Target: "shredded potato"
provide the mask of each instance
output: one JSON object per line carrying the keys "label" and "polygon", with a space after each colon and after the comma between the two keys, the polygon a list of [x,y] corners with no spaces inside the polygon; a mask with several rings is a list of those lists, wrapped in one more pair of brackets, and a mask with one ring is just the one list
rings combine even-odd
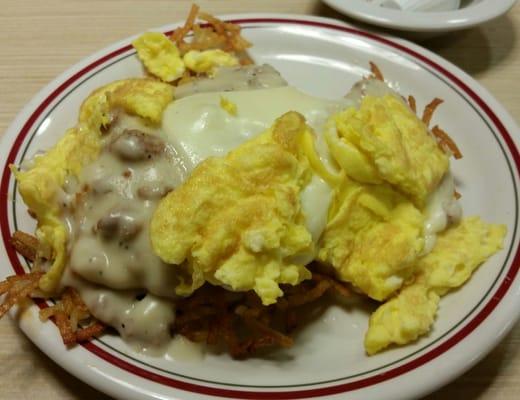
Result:
{"label": "shredded potato", "polygon": [[[91,317],[90,313],[76,291],[72,288],[68,288],[62,293],[58,302],[53,306],[40,310],[40,318],[43,322],[50,318],[54,320],[60,332],[63,341],[67,346],[71,346],[77,343],[87,341],[100,334],[104,331],[105,327],[103,324]],[[43,275],[43,271],[36,271],[22,275],[9,276],[6,280],[0,282],[0,296],[5,294],[5,298],[0,307],[0,318],[10,310],[15,305],[20,303],[23,299],[39,297],[37,290],[39,281]],[[89,322],[88,326],[82,328],[81,324],[86,321]]]}
{"label": "shredded potato", "polygon": [[20,303],[24,299],[29,297],[38,287],[39,280],[44,273],[40,271],[36,271],[25,275],[17,275],[9,277],[4,281],[0,283],[0,295],[5,294],[5,298],[2,304],[0,304],[0,318],[4,315],[15,305]]}
{"label": "shredded potato", "polygon": [[373,78],[378,79],[376,80],[384,81],[384,77],[378,66],[375,63],[371,62],[369,63],[372,74]]}
{"label": "shredded potato", "polygon": [[186,35],[193,29],[193,26],[199,12],[199,5],[193,4],[190,10],[190,12],[183,27],[177,29],[173,32],[171,36],[171,40],[175,42],[179,45],[183,40]]}
{"label": "shredded potato", "polygon": [[18,253],[19,253],[24,257],[31,261],[35,261],[38,245],[38,239],[35,237],[24,232],[16,231],[13,235],[11,239],[11,243]]}
{"label": "shredded potato", "polygon": [[[43,322],[50,318],[53,318],[59,330],[65,345],[70,346],[80,342],[87,341],[103,332],[105,328],[103,324],[97,321],[92,318],[88,309],[75,289],[70,288],[66,288],[59,300],[54,306],[44,309],[40,311],[40,318]],[[80,324],[85,321],[92,322],[85,327],[81,327]]]}
{"label": "shredded potato", "polygon": [[[192,50],[196,50],[200,51],[212,49],[220,49],[233,54],[238,57],[242,65],[253,63],[246,51],[252,44],[241,36],[241,27],[235,24],[222,21],[208,13],[200,12],[198,5],[193,5],[186,21],[184,25],[174,30],[170,38],[176,43],[182,55]],[[196,23],[197,18],[204,22],[203,25]]]}
{"label": "shredded potato", "polygon": [[[103,324],[91,317],[89,310],[75,290],[68,287],[61,295],[57,303],[53,306],[40,310],[40,317],[42,321],[53,318],[60,332],[64,343],[68,346],[81,342],[87,341],[103,332],[105,328]],[[41,297],[38,287],[40,279],[44,275],[44,271],[36,270],[28,274],[10,276],[0,283],[0,295],[5,295],[4,301],[0,306],[0,319],[12,307],[27,298],[37,298]],[[17,252],[31,261],[35,261],[39,252],[39,243],[37,238],[24,232],[16,231],[11,238],[11,243]],[[83,321],[91,322],[87,327],[80,326]]]}
{"label": "shredded potato", "polygon": [[416,101],[414,97],[415,96],[410,95],[409,97],[408,95],[408,102],[409,106],[414,113],[418,112],[417,111]]}
{"label": "shredded potato", "polygon": [[438,98],[434,98],[425,108],[423,112],[422,120],[426,126],[429,126],[433,115],[438,106],[443,103],[443,100]]}
{"label": "shredded potato", "polygon": [[324,304],[319,301],[327,292],[331,291],[343,297],[350,297],[350,292],[346,285],[322,274],[314,273],[312,279],[295,286],[284,287],[285,296],[272,306],[263,306],[255,292],[233,293],[219,287],[205,285],[189,297],[180,301],[177,305],[177,316],[175,321],[174,332],[182,335],[194,342],[203,342],[209,345],[223,344],[234,358],[245,358],[263,349],[292,346],[293,342],[291,335],[295,330],[306,322],[306,316],[315,314],[311,310],[319,309]]}
{"label": "shredded potato", "polygon": [[436,137],[440,147],[447,153],[452,154],[455,159],[460,159],[463,157],[461,152],[456,144],[450,136],[437,125],[432,128],[432,134]]}

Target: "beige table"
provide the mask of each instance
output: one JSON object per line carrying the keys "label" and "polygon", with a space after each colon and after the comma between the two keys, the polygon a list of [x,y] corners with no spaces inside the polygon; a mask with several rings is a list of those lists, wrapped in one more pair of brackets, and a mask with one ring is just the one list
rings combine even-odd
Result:
{"label": "beige table", "polygon": [[[157,0],[0,0],[0,134],[2,134],[20,109],[38,90],[71,65],[100,48],[134,33],[182,19],[188,10],[191,1]],[[514,116],[520,114],[520,45],[517,40],[520,33],[520,4],[505,17],[475,29],[427,41],[423,45],[445,57],[472,75],[492,92]],[[107,398],[71,376],[51,361],[28,340],[9,319],[0,320],[0,399],[101,399]],[[520,325],[517,325],[507,338],[479,364],[456,381],[427,398],[476,400],[515,399],[520,397]],[[311,14],[342,18],[317,0],[242,0],[212,1],[198,1],[204,10],[216,14],[239,12],[269,12]]]}

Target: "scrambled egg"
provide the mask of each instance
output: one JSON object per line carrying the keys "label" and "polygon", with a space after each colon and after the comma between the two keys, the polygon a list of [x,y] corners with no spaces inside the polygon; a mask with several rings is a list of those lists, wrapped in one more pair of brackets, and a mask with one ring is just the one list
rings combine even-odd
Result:
{"label": "scrambled egg", "polygon": [[312,178],[312,171],[306,158],[300,149],[300,143],[308,128],[303,117],[296,112],[289,112],[278,119],[272,127],[264,133],[240,146],[223,158],[209,158],[202,162],[183,185],[163,198],[153,216],[151,223],[151,240],[154,251],[167,263],[186,266],[192,271],[192,282],[186,282],[176,289],[178,294],[187,296],[206,281],[238,291],[255,290],[265,306],[271,304],[283,294],[279,284],[296,285],[311,276],[307,268],[295,261],[299,255],[308,252],[313,246],[311,235],[305,226],[305,219],[301,210],[299,194]]}
{"label": "scrambled egg", "polygon": [[201,74],[203,73],[212,76],[218,67],[231,67],[239,65],[239,61],[235,56],[220,49],[213,49],[201,51],[193,50],[189,51],[184,55],[183,60],[186,67],[192,71]]}
{"label": "scrambled egg", "polygon": [[109,93],[109,105],[111,109],[121,108],[129,114],[136,115],[153,124],[157,125],[161,124],[163,111],[166,107],[173,99],[173,92],[172,87],[161,82],[148,79],[134,79],[125,81],[123,85],[118,86],[112,93]]}
{"label": "scrambled egg", "polygon": [[339,278],[351,283],[373,299],[383,301],[393,295],[416,271],[415,263],[424,248],[424,229],[425,219],[423,207],[426,199],[437,186],[449,167],[448,158],[439,148],[425,126],[405,103],[392,94],[380,97],[368,96],[364,97],[359,108],[349,108],[335,115],[328,121],[325,136],[332,156],[347,176],[341,185],[337,185],[326,228],[320,243],[319,260],[332,265],[336,270]]}
{"label": "scrambled egg", "polygon": [[414,264],[424,245],[423,232],[424,218],[421,212],[405,197],[386,184],[374,185],[361,184],[347,178],[336,193],[329,211],[329,219],[321,241],[319,260],[332,264],[336,269],[340,279],[352,283],[372,298],[382,301],[394,293],[414,273]]}
{"label": "scrambled egg", "polygon": [[228,99],[228,98],[221,96],[220,103],[221,108],[225,110],[229,115],[233,116],[237,116],[238,114],[238,108],[236,104]]}
{"label": "scrambled egg", "polygon": [[82,103],[76,127],[68,130],[62,139],[51,149],[41,156],[36,157],[31,168],[26,171],[19,171],[11,166],[19,185],[19,191],[28,207],[36,214],[38,222],[36,234],[41,243],[52,250],[53,263],[50,269],[41,279],[39,287],[46,292],[52,292],[56,287],[65,266],[66,258],[67,231],[60,217],[61,211],[56,197],[60,195],[66,178],[70,175],[78,177],[83,167],[94,160],[99,154],[101,147],[101,130],[111,122],[111,110],[116,108],[141,117],[150,123],[160,122],[162,112],[174,96],[170,85],[148,79],[130,79],[111,83],[95,91]]}
{"label": "scrambled egg", "polygon": [[189,70],[198,74],[205,74],[212,76],[218,67],[231,67],[239,65],[239,59],[232,54],[219,49],[213,49],[201,51],[195,50],[190,50],[182,57],[175,43],[169,39],[166,35],[156,32],[149,32],[142,35],[131,43],[136,50],[140,60],[141,60],[148,72],[165,82],[172,82],[182,77],[187,68]]}
{"label": "scrambled egg", "polygon": [[338,186],[330,209],[328,222],[320,243],[319,259],[333,266],[339,278],[350,283],[372,298],[381,301],[387,300],[371,317],[365,340],[367,354],[374,354],[392,344],[406,344],[428,332],[433,324],[441,296],[450,290],[463,284],[477,267],[500,248],[505,234],[505,227],[485,224],[479,218],[469,218],[440,235],[432,253],[421,257],[424,245],[424,229],[426,214],[426,201],[449,169],[449,158],[442,152],[424,124],[401,99],[392,94],[379,97],[369,96],[364,97],[359,108],[349,108],[332,117],[327,124],[325,135],[331,154],[348,177]]}
{"label": "scrambled egg", "polygon": [[365,183],[377,184],[387,182],[406,195],[419,207],[423,207],[428,196],[437,186],[449,167],[448,157],[438,146],[425,125],[402,100],[393,95],[386,95],[381,97],[365,96],[359,109],[350,108],[337,115],[329,122],[326,137],[331,152],[338,163],[352,179]]}
{"label": "scrambled egg", "polygon": [[171,82],[181,78],[185,71],[185,65],[177,47],[168,37],[161,33],[153,32],[149,32],[142,35],[131,43],[137,51],[138,56],[148,71],[165,82]]}
{"label": "scrambled egg", "polygon": [[368,354],[373,354],[382,350],[391,344],[405,344],[415,340],[429,331],[434,321],[438,307],[439,298],[452,289],[459,287],[467,281],[477,267],[496,252],[501,249],[506,230],[505,226],[501,225],[486,224],[477,217],[465,218],[459,225],[450,228],[439,236],[436,245],[431,253],[420,259],[417,263],[418,274],[414,281],[406,287],[396,296],[386,303],[380,306],[371,317],[365,339],[365,347]]}

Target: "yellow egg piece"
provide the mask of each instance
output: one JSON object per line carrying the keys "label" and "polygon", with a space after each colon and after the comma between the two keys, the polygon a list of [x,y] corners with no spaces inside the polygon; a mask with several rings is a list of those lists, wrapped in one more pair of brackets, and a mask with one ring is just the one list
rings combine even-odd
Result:
{"label": "yellow egg piece", "polygon": [[75,129],[70,129],[65,135],[53,148],[43,155],[35,157],[32,168],[26,171],[18,171],[11,167],[18,182],[18,189],[26,205],[36,215],[38,222],[36,235],[43,245],[49,247],[52,251],[53,264],[49,272],[41,278],[40,285],[41,289],[47,292],[51,292],[55,289],[65,265],[66,257],[67,230],[60,217],[60,209],[55,199],[69,174],[78,175],[82,166],[94,159],[98,153],[100,144],[96,135],[88,132],[84,134]]}
{"label": "yellow egg piece", "polygon": [[299,255],[308,252],[312,245],[311,233],[305,228],[305,220],[301,210],[299,194],[311,178],[312,172],[306,159],[300,155],[298,144],[307,127],[302,116],[291,111],[279,118],[273,127],[258,137],[240,146],[222,158],[209,158],[199,164],[188,180],[161,200],[151,220],[151,240],[154,251],[165,262],[177,265],[188,265],[193,272],[192,281],[176,288],[177,293],[186,297],[206,281],[237,291],[255,290],[265,306],[272,304],[283,294],[279,284],[295,285],[310,277],[310,273],[304,266],[294,262]]}
{"label": "yellow egg piece", "polygon": [[346,179],[336,192],[329,213],[329,220],[320,243],[319,259],[335,268],[339,278],[353,284],[366,294],[374,299],[382,301],[394,294],[415,271],[415,263],[424,245],[423,232],[424,218],[420,211],[405,197],[388,185],[367,185]]}
{"label": "yellow egg piece", "polygon": [[155,32],[147,32],[132,42],[133,47],[137,50],[137,55],[149,72],[165,82],[171,82],[180,78],[185,73],[185,66],[181,56],[177,47],[168,37],[161,33]]}
{"label": "yellow egg piece", "polygon": [[203,51],[191,50],[186,53],[183,58],[185,66],[190,70],[199,74],[204,74],[213,75],[216,69],[220,67],[231,67],[239,65],[239,61],[235,56],[220,49],[212,49]]}
{"label": "yellow egg piece", "polygon": [[160,124],[162,119],[162,115],[165,108],[173,99],[173,88],[168,84],[150,79],[134,79],[125,81],[125,84],[117,87],[114,91],[110,93],[109,102],[111,108],[121,108],[128,113],[138,116],[149,122],[156,124]]}
{"label": "yellow egg piece", "polygon": [[418,266],[421,278],[428,287],[436,291],[439,295],[443,295],[451,289],[461,286],[470,278],[475,269],[491,256],[502,248],[502,244],[507,230],[505,225],[487,224],[477,216],[465,218],[457,227],[450,229],[438,237],[436,245],[433,251],[419,261]]}
{"label": "yellow egg piece", "polygon": [[365,349],[368,355],[372,355],[380,351],[388,346],[392,343],[402,345],[412,342],[429,331],[435,319],[439,301],[439,296],[434,292],[428,290],[428,288],[421,284],[415,284],[405,288],[395,297],[378,308],[370,318],[370,325],[365,337]]}
{"label": "yellow egg piece", "polygon": [[229,115],[233,116],[237,116],[238,114],[238,110],[237,105],[228,99],[228,98],[221,96],[220,103],[221,108],[225,110]]}
{"label": "yellow egg piece", "polygon": [[418,273],[413,283],[406,287],[396,296],[379,307],[371,317],[369,323],[369,328],[365,337],[365,348],[368,354],[373,354],[382,350],[392,344],[404,345],[429,332],[434,321],[438,306],[439,298],[449,291],[462,285],[470,278],[475,269],[495,253],[501,249],[506,231],[505,225],[486,224],[478,217],[471,217],[462,220],[460,224],[452,227],[440,234],[432,252],[418,260],[416,268]]}
{"label": "yellow egg piece", "polygon": [[333,121],[328,127],[326,137],[332,154],[338,163],[352,179],[366,183],[377,183],[386,181],[408,196],[421,208],[424,204],[427,197],[437,186],[449,167],[448,157],[442,152],[424,124],[402,100],[393,95],[386,95],[381,97],[367,96],[363,98],[359,109],[350,108],[334,116]]}

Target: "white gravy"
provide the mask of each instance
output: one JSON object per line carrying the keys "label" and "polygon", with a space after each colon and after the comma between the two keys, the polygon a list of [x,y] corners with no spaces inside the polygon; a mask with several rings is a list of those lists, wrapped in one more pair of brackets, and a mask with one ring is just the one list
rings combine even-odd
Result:
{"label": "white gravy", "polygon": [[138,291],[128,291],[112,290],[105,287],[93,284],[81,278],[68,268],[64,274],[61,285],[75,288],[93,316],[102,322],[116,329],[124,340],[134,346],[139,346],[140,350],[148,348],[159,349],[168,344],[171,339],[170,328],[175,318],[175,309],[173,301]]}
{"label": "white gravy", "polygon": [[437,234],[443,231],[452,223],[458,222],[462,216],[462,209],[460,204],[454,196],[455,188],[454,180],[450,171],[444,177],[435,191],[429,196],[425,210],[426,220],[424,232],[425,234],[425,246],[422,254],[430,253],[436,242]]}
{"label": "white gravy", "polygon": [[178,282],[179,268],[162,262],[152,250],[149,238],[149,222],[159,200],[168,192],[180,184],[186,177],[186,169],[174,149],[160,137],[161,131],[144,125],[136,118],[120,114],[117,121],[103,139],[103,149],[98,159],[84,168],[78,182],[70,179],[59,199],[64,208],[64,217],[69,230],[69,262],[61,283],[62,287],[69,286],[76,289],[94,317],[117,330],[125,341],[143,351],[156,350],[168,351],[171,335],[170,331],[175,318],[174,289]]}
{"label": "white gravy", "polygon": [[173,149],[147,127],[137,126],[134,118],[120,117],[120,121],[105,138],[105,146],[99,158],[91,164],[85,167],[77,184],[79,193],[72,197],[74,205],[68,215],[68,225],[70,229],[70,254],[69,267],[80,276],[89,281],[115,289],[144,289],[158,296],[173,297],[173,288],[178,284],[176,267],[164,263],[153,253],[149,238],[149,222],[160,198],[182,182],[185,177],[182,165],[175,156]]}

